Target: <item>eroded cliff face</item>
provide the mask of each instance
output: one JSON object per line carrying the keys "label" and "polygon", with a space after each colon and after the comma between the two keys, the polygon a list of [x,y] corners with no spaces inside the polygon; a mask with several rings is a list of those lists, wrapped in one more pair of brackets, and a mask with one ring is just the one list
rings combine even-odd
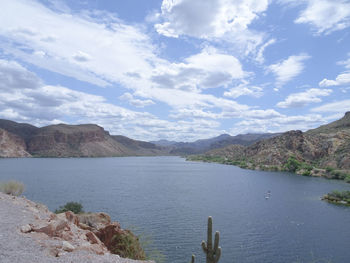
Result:
{"label": "eroded cliff face", "polygon": [[26,144],[24,140],[18,136],[0,128],[0,157],[28,157],[32,156],[26,151]]}
{"label": "eroded cliff face", "polygon": [[29,140],[28,145],[28,151],[32,153],[34,156],[57,157],[92,157],[115,156],[127,155],[128,150],[124,146],[113,140],[103,128],[96,125],[75,125],[77,126],[60,124],[42,128],[42,129]]}

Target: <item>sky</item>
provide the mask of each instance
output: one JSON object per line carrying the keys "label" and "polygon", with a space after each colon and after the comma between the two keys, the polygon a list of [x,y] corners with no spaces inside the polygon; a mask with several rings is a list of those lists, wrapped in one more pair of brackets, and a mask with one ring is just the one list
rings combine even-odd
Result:
{"label": "sky", "polygon": [[72,124],[96,123],[112,133],[146,141],[164,139],[182,141],[192,141],[216,136],[225,133],[233,135],[247,133],[280,132],[296,129],[305,131],[340,118],[350,109],[350,0],[127,0],[0,0],[0,118],[42,126],[61,123]]}

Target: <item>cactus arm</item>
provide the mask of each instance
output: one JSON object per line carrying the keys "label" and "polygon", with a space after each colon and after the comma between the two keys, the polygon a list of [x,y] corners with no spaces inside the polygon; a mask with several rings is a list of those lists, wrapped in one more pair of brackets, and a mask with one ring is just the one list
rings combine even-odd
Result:
{"label": "cactus arm", "polygon": [[202,241],[201,245],[204,252],[207,253],[208,251],[207,245],[206,245],[205,241]]}
{"label": "cactus arm", "polygon": [[221,247],[218,247],[218,249],[216,251],[214,259],[214,263],[217,263],[219,261],[221,254]]}
{"label": "cactus arm", "polygon": [[212,218],[210,215],[208,218],[208,222],[207,237],[207,246],[208,250],[211,250],[212,248]]}
{"label": "cactus arm", "polygon": [[217,230],[215,234],[214,248],[214,252],[217,251],[217,250],[219,246],[219,233]]}
{"label": "cactus arm", "polygon": [[194,263],[195,261],[195,257],[196,256],[192,255],[191,263]]}

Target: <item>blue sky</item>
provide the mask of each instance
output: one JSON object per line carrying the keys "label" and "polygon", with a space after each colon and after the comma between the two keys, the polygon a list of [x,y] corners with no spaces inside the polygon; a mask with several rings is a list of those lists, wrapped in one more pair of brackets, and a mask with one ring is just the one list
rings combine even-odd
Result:
{"label": "blue sky", "polygon": [[293,129],[307,130],[340,118],[345,112],[350,110],[350,1],[338,0],[132,0],[125,1],[113,0],[70,1],[57,0],[0,0],[0,118],[29,123],[39,126],[60,123],[76,124],[93,123],[101,125],[112,134],[122,134],[136,139],[149,140],[165,139],[187,141],[216,136],[223,133],[236,134],[252,132],[281,132]]}

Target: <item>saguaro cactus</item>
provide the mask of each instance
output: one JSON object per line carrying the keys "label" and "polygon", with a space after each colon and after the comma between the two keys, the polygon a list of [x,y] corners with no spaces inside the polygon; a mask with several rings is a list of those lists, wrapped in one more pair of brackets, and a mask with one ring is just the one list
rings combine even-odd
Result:
{"label": "saguaro cactus", "polygon": [[207,243],[204,241],[201,243],[203,250],[206,255],[206,263],[216,263],[219,261],[221,254],[221,247],[219,247],[219,233],[217,230],[215,233],[214,246],[213,248],[212,239],[212,217],[208,217],[208,221],[207,238]]}
{"label": "saguaro cactus", "polygon": [[[206,256],[206,263],[216,263],[219,261],[221,254],[221,247],[219,247],[219,233],[217,230],[215,234],[214,247],[212,245],[212,217],[208,217],[208,221],[207,238],[207,243],[203,240],[201,244],[204,252],[205,252]],[[195,263],[195,257],[196,256],[192,255],[191,263]]]}

